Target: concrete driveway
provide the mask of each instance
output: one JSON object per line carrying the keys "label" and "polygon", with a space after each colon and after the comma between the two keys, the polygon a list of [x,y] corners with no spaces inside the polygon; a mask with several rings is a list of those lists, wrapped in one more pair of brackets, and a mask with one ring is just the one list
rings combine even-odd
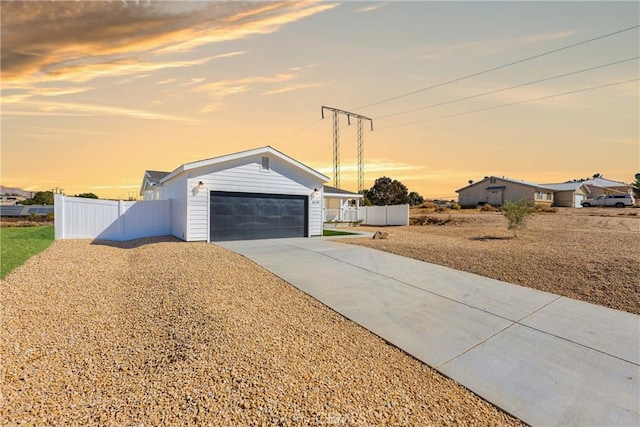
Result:
{"label": "concrete driveway", "polygon": [[547,426],[640,426],[640,316],[603,307],[367,248],[339,243],[323,238],[284,239],[225,242],[219,245],[245,256],[321,302],[461,384],[505,411],[532,425]]}

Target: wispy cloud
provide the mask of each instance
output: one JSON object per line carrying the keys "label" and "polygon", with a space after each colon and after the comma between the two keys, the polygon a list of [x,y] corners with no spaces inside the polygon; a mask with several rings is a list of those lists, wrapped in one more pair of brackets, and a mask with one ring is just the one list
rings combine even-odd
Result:
{"label": "wispy cloud", "polygon": [[222,105],[222,99],[228,96],[245,92],[250,90],[252,85],[261,84],[267,84],[280,83],[294,79],[297,75],[288,73],[290,74],[279,74],[272,76],[256,76],[233,80],[225,80],[198,86],[195,90],[207,93],[214,98],[214,101],[202,109],[202,112],[210,112],[219,109]]}
{"label": "wispy cloud", "polygon": [[[365,166],[367,174],[372,174],[381,176],[386,174],[388,176],[402,172],[416,172],[424,169],[424,166],[411,164],[387,159],[367,159],[365,162]],[[341,174],[344,174],[348,176],[357,174],[358,167],[356,159],[346,159],[345,161],[341,162],[340,167]],[[324,174],[330,174],[333,170],[333,164],[307,162],[309,166]]]}
{"label": "wispy cloud", "polygon": [[377,3],[375,4],[366,6],[362,8],[357,10],[357,12],[370,12],[378,10],[386,6],[386,3]]}
{"label": "wispy cloud", "polygon": [[23,110],[7,110],[3,111],[3,116],[123,116],[133,118],[156,120],[168,120],[190,122],[198,121],[192,118],[156,113],[142,110],[98,105],[75,103],[49,102],[31,101],[27,100],[21,102],[19,106]]}
{"label": "wispy cloud", "polygon": [[242,11],[230,14],[219,20],[220,26],[205,27],[201,24],[201,29],[193,29],[189,37],[180,38],[186,41],[169,45],[156,51],[159,54],[191,51],[195,48],[203,45],[238,39],[257,34],[267,34],[275,32],[282,26],[331,9],[337,6],[337,3],[331,3],[302,1],[298,2],[281,1],[255,4]]}
{"label": "wispy cloud", "polygon": [[115,189],[123,189],[140,188],[140,184],[130,184],[128,185],[106,185],[90,186],[87,188],[94,190]]}
{"label": "wispy cloud", "polygon": [[176,81],[176,79],[174,78],[168,78],[170,79],[166,79],[156,82],[156,84],[162,85],[172,83]]}
{"label": "wispy cloud", "polygon": [[461,51],[469,54],[480,55],[495,54],[515,49],[526,45],[530,45],[552,40],[564,39],[570,37],[575,34],[575,31],[566,30],[557,32],[532,34],[505,38],[478,40],[479,39],[459,43],[441,44],[435,44],[416,50],[406,51],[399,55],[403,57],[408,56],[416,57],[425,60],[438,60],[451,55],[460,55]]}
{"label": "wispy cloud", "polygon": [[327,83],[310,83],[306,84],[299,84],[286,87],[277,89],[269,90],[266,91],[260,94],[262,95],[269,95],[280,94],[293,91],[311,88],[316,87],[325,86]]}
{"label": "wispy cloud", "polygon": [[201,2],[63,2],[2,2],[1,24],[3,29],[3,38],[1,47],[2,77],[4,85],[53,80],[83,82],[99,77],[150,72],[168,68],[194,66],[215,58],[227,58],[245,52],[232,52],[196,61],[148,61],[140,58],[152,56],[157,57],[170,53],[184,52],[203,45],[274,32],[284,25],[333,8],[338,4],[310,1],[292,2],[286,1],[265,3],[213,2]]}
{"label": "wispy cloud", "polygon": [[38,94],[44,96],[57,96],[73,94],[81,93],[86,92],[93,89],[92,87],[57,87],[53,88],[38,88]]}

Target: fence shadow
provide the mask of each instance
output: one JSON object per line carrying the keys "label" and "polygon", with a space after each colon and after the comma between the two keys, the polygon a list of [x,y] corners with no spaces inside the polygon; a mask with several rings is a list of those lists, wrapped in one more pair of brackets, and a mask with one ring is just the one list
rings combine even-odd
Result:
{"label": "fence shadow", "polygon": [[164,236],[146,237],[125,241],[120,241],[106,240],[97,238],[92,241],[90,245],[96,245],[112,247],[122,249],[133,249],[152,244],[169,242],[176,243],[185,243],[184,241],[173,236],[168,235]]}

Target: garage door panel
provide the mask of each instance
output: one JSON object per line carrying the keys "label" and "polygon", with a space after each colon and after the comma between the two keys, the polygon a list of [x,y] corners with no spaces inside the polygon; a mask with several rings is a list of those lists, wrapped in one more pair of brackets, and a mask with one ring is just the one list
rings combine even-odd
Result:
{"label": "garage door panel", "polygon": [[302,237],[307,235],[308,221],[308,204],[306,196],[298,196],[266,194],[211,192],[210,201],[210,241],[255,239],[290,237]]}

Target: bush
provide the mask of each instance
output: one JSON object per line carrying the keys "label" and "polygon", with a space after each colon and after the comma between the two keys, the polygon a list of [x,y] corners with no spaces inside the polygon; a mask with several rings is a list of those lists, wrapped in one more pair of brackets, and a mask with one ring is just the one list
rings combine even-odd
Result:
{"label": "bush", "polygon": [[485,212],[497,212],[498,210],[499,209],[489,204],[483,204],[479,209],[480,211]]}
{"label": "bush", "polygon": [[517,237],[517,231],[526,227],[526,223],[530,216],[536,211],[532,203],[526,200],[520,200],[516,202],[506,202],[502,204],[500,210],[507,220],[508,222],[507,229],[513,231],[515,237]]}
{"label": "bush", "polygon": [[422,208],[427,209],[434,209],[438,207],[438,205],[432,202],[426,201],[428,202],[424,202],[418,207]]}
{"label": "bush", "polygon": [[541,213],[554,213],[558,212],[558,209],[557,208],[546,205],[545,205],[538,204],[534,206],[536,212]]}
{"label": "bush", "polygon": [[450,207],[450,209],[455,210],[459,210],[461,209],[461,205],[457,203],[454,202]]}

